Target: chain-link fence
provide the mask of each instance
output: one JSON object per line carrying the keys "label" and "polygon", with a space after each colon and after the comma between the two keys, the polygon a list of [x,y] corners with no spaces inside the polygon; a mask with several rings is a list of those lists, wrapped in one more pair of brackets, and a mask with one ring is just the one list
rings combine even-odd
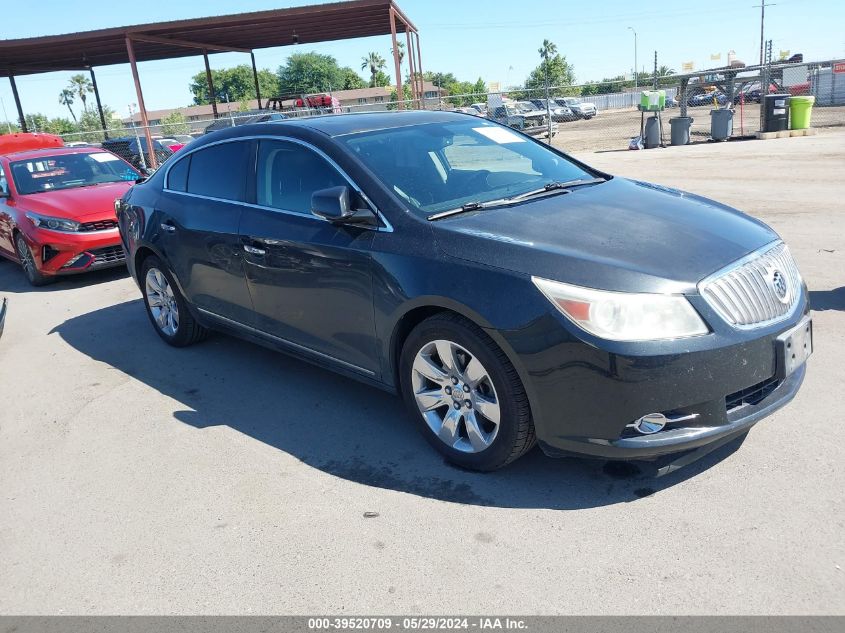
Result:
{"label": "chain-link fence", "polygon": [[[634,137],[640,136],[645,120],[654,114],[639,111],[643,91],[653,86],[634,88],[620,81],[544,88],[514,88],[501,92],[427,96],[418,103],[359,99],[345,102],[341,93],[319,97],[328,105],[313,108],[308,99],[271,101],[273,109],[220,112],[216,119],[211,116],[193,117],[177,123],[151,122],[150,129],[159,163],[198,136],[215,130],[247,123],[329,114],[395,110],[399,108],[458,111],[500,122],[546,140],[550,131],[555,144],[571,152],[626,150]],[[845,126],[845,62],[828,61],[805,64],[779,64],[736,71],[731,85],[716,71],[705,71],[695,76],[685,76],[686,116],[691,117],[690,138],[691,143],[710,141],[711,135],[711,109],[733,109],[733,124],[730,136],[734,138],[753,135],[760,129],[760,112],[765,95],[761,78],[768,76],[769,93],[815,96],[811,126],[818,128]],[[108,130],[108,138],[99,130],[62,135],[66,143],[100,144],[138,166],[150,165],[150,158],[146,148],[143,154],[137,148],[146,147],[145,130],[140,124],[131,122]],[[666,109],[661,112],[664,144],[669,144],[671,119],[681,115],[681,76],[658,77],[659,89],[666,91]],[[726,84],[733,88],[733,95],[726,94]]]}

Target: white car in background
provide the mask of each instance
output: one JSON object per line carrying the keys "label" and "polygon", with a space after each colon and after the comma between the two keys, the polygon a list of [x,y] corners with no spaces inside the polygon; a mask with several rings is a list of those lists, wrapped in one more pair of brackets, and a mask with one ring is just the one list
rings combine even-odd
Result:
{"label": "white car in background", "polygon": [[558,98],[556,100],[560,105],[569,107],[577,117],[585,119],[591,119],[598,113],[595,104],[588,102],[583,102],[573,97]]}

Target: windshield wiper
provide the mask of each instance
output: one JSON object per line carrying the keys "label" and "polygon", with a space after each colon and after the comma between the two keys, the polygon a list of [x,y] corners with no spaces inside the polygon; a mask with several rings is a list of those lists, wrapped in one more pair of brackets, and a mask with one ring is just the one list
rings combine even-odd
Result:
{"label": "windshield wiper", "polygon": [[555,191],[568,192],[573,188],[580,186],[605,182],[606,178],[593,178],[591,179],[579,179],[561,182],[559,181],[554,181],[547,183],[541,188],[529,191],[507,199],[510,202],[517,201]]}
{"label": "windshield wiper", "polygon": [[563,193],[568,193],[572,188],[584,185],[601,183],[607,180],[603,178],[594,178],[590,179],[579,179],[562,182],[556,181],[548,183],[542,188],[526,192],[512,197],[496,199],[484,202],[478,201],[473,201],[466,203],[460,207],[440,212],[427,216],[428,221],[435,221],[444,218],[467,212],[485,209],[492,207],[504,205],[520,201],[532,197],[545,194],[556,191]]}
{"label": "windshield wiper", "polygon": [[466,203],[460,207],[440,212],[427,216],[428,221],[433,221],[448,217],[462,213],[489,208],[493,206],[501,205],[510,202],[510,199],[504,198],[483,202],[477,201],[473,201]]}

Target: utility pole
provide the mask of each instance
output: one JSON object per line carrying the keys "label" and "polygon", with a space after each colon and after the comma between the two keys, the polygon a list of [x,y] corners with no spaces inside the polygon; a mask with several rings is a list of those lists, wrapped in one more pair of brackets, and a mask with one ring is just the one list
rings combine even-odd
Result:
{"label": "utility pole", "polygon": [[759,63],[761,67],[764,63],[764,47],[765,45],[764,32],[765,10],[766,6],[776,6],[776,4],[771,3],[768,5],[766,4],[766,0],[760,0],[762,5],[754,5],[753,9],[754,8],[761,8],[760,35],[760,59]]}
{"label": "utility pole", "polygon": [[638,87],[638,83],[637,50],[637,33],[634,27],[626,27],[633,32],[634,36],[634,84],[635,92]]}

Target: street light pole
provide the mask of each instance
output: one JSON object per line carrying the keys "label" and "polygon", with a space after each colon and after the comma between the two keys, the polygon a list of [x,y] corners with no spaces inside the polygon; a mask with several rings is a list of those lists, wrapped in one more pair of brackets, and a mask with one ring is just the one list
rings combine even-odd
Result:
{"label": "street light pole", "polygon": [[634,36],[634,84],[635,91],[638,87],[637,58],[637,33],[634,27],[626,27],[633,32]]}

